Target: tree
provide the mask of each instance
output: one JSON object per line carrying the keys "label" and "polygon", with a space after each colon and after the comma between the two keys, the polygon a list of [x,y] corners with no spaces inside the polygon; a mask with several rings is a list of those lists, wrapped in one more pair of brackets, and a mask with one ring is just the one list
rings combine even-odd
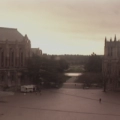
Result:
{"label": "tree", "polygon": [[[89,56],[88,62],[85,64],[85,68],[86,72],[88,72],[92,75],[90,79],[89,77],[89,80],[90,81],[85,81],[85,85],[87,83],[88,85],[88,82],[90,83],[89,84],[93,84],[94,83],[99,85],[97,86],[101,86],[103,84],[102,73],[101,75],[102,71],[102,57],[97,55],[94,53],[93,54]],[[93,75],[94,74],[96,75],[96,77]],[[91,74],[92,72],[93,74]]]}
{"label": "tree", "polygon": [[28,73],[27,73],[29,77],[31,80],[30,81],[35,84],[40,84],[39,75],[40,77],[40,70],[42,63],[42,59],[38,56],[34,56],[32,57],[29,59],[28,59],[27,63]]}
{"label": "tree", "polygon": [[63,71],[69,68],[68,62],[66,60],[62,59],[61,59],[57,61],[58,63],[58,67],[59,65],[58,70],[60,72],[65,72]]}
{"label": "tree", "polygon": [[85,70],[88,72],[102,72],[102,58],[99,56],[93,53],[91,56],[90,55],[88,61],[85,66]]}
{"label": "tree", "polygon": [[44,82],[46,85],[50,83],[50,82],[54,82],[56,84],[60,83],[61,79],[60,80],[61,73],[62,75],[65,68],[66,70],[68,66],[67,62],[63,61],[65,60],[60,60],[50,59],[42,57],[36,56],[34,56],[30,58],[27,63],[28,73],[29,78],[31,78],[32,83],[37,84],[41,84],[39,83]]}

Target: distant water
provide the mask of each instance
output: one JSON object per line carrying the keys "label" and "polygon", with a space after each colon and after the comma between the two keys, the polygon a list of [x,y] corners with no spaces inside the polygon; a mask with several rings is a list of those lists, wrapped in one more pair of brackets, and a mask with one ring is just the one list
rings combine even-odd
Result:
{"label": "distant water", "polygon": [[82,75],[82,73],[65,73],[66,76],[78,76]]}

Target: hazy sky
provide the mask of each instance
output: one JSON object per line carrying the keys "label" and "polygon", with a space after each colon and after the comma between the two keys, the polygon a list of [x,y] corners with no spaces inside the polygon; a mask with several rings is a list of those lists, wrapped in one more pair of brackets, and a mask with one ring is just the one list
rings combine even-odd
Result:
{"label": "hazy sky", "polygon": [[32,47],[38,47],[43,50],[44,53],[51,54],[79,54],[88,55],[94,52],[97,54],[103,54],[104,52],[104,41],[105,35],[109,40],[111,36],[113,38],[116,33],[118,39],[119,37],[120,39],[120,0],[5,0],[1,0],[0,3],[0,26],[3,27],[10,27],[17,28],[24,36],[26,33],[31,41]]}

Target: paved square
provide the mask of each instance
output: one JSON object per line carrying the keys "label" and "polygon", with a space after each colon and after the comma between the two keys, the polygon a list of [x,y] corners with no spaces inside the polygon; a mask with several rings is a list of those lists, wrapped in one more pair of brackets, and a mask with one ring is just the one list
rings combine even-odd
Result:
{"label": "paved square", "polygon": [[[22,93],[18,93],[13,96],[10,96],[2,98],[1,99],[6,102],[0,102],[0,120],[119,120],[120,118],[120,93],[109,92],[105,93],[100,90],[92,89],[94,90],[88,89],[70,89],[60,88],[62,89],[44,90],[42,91],[42,95],[37,95],[34,93],[29,93],[25,95]],[[103,102],[99,103],[99,102],[99,98],[101,98]]]}

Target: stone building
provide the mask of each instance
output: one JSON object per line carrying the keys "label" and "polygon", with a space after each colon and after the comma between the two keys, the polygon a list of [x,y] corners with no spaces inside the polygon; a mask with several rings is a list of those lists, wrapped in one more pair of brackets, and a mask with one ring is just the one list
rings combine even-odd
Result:
{"label": "stone building", "polygon": [[104,83],[106,83],[107,87],[107,89],[116,90],[120,88],[120,42],[118,39],[117,41],[116,35],[114,39],[113,42],[111,38],[108,42],[106,38],[105,39],[104,55],[103,64],[102,68],[103,68],[102,72],[103,72]]}
{"label": "stone building", "polygon": [[[24,37],[17,29],[11,28],[0,28],[0,85],[6,85],[10,87],[13,86],[20,86],[22,84],[26,84],[27,81],[29,81],[26,75],[24,75],[24,73],[27,69],[26,63],[27,59],[29,59],[30,58],[32,54],[31,53],[32,49],[31,48],[31,43],[26,34]],[[37,51],[38,53],[42,51],[37,48]]]}
{"label": "stone building", "polygon": [[36,56],[41,56],[42,54],[42,50],[38,48],[31,48],[31,56],[38,55]]}

